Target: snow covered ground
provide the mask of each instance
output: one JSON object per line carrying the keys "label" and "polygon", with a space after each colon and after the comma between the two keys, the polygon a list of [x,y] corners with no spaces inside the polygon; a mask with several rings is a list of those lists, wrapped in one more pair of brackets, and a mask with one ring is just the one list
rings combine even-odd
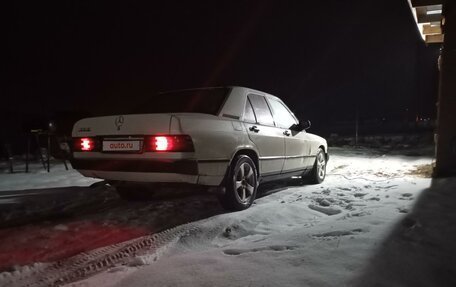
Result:
{"label": "snow covered ground", "polygon": [[[155,201],[130,203],[118,199],[109,187],[73,187],[77,185],[89,186],[93,181],[83,179],[72,171],[33,174],[33,180],[23,175],[0,174],[0,200],[12,200],[18,205],[28,206],[21,194],[51,192],[47,187],[62,187],[54,177],[62,176],[69,188],[57,189],[58,197],[51,202],[60,208],[68,203],[69,194],[80,193],[79,197],[73,198],[71,211],[83,206],[90,195],[101,198],[90,202],[91,209],[70,218],[53,220],[38,224],[13,227],[0,231],[0,259],[5,250],[24,250],[24,243],[16,243],[19,237],[33,237],[25,245],[41,240],[40,249],[48,243],[48,250],[69,248],[71,244],[57,243],[53,246],[47,239],[71,234],[62,241],[71,243],[71,236],[90,242],[95,236],[127,234],[124,242],[107,240],[88,246],[80,246],[82,253],[68,259],[56,255],[46,260],[51,262],[14,268],[8,272],[0,273],[0,286],[49,286],[53,284],[71,286],[455,286],[456,258],[456,212],[453,207],[456,200],[456,178],[432,180],[425,176],[433,159],[427,153],[406,151],[388,152],[368,149],[332,148],[327,177],[322,185],[300,185],[298,180],[270,184],[260,187],[263,194],[249,210],[227,214],[219,207],[215,199],[203,193],[174,192],[172,196],[158,196]],[[18,177],[26,177],[29,182],[22,186]],[[19,190],[36,186],[40,190]],[[16,258],[4,256],[11,262]],[[81,237],[85,232],[91,236]]]}
{"label": "snow covered ground", "polygon": [[29,169],[30,173],[25,173],[25,163],[16,159],[14,167],[15,172],[10,175],[6,162],[0,162],[0,195],[3,191],[20,190],[31,189],[52,188],[72,186],[87,186],[100,180],[82,177],[79,173],[72,169],[70,164],[67,162],[69,170],[65,170],[63,163],[59,161],[52,161],[51,164],[50,173],[47,172],[39,162],[31,162]]}

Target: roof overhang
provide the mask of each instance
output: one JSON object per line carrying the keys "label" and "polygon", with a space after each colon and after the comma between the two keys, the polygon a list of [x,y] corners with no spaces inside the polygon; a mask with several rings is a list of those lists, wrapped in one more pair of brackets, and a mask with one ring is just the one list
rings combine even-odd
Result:
{"label": "roof overhang", "polygon": [[444,33],[442,27],[444,25],[445,19],[443,15],[443,8],[446,0],[408,0],[410,7],[414,17],[417,24],[418,29],[424,41],[428,44],[432,44],[436,43],[438,44],[443,43],[444,39]]}

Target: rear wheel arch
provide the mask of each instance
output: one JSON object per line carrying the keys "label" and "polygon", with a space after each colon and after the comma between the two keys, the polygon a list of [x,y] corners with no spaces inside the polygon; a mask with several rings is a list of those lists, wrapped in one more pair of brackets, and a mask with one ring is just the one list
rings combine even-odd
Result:
{"label": "rear wheel arch", "polygon": [[252,205],[254,200],[255,200],[258,186],[258,173],[256,166],[257,164],[252,157],[255,157],[255,153],[243,150],[235,153],[234,157],[227,169],[222,185],[224,188],[224,192],[218,195],[219,200],[221,204],[225,209],[233,211],[239,211],[248,208]]}
{"label": "rear wheel arch", "polygon": [[259,159],[259,157],[256,151],[252,149],[242,149],[235,152],[230,161],[229,167],[232,164],[234,159],[241,155],[245,155],[251,158],[255,165],[257,172],[257,176],[261,175],[260,174]]}
{"label": "rear wheel arch", "polygon": [[238,150],[232,155],[232,156],[226,169],[224,177],[220,185],[223,186],[225,185],[228,175],[229,177],[230,169],[233,163],[236,164],[234,161],[241,155],[245,155],[252,159],[253,163],[254,162],[257,173],[257,177],[259,178],[260,176],[259,161],[259,157],[256,151],[252,149],[246,148]]}

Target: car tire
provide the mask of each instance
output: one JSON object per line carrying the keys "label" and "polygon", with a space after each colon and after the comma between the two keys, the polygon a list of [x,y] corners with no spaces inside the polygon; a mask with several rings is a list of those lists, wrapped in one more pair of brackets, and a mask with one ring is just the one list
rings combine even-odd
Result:
{"label": "car tire", "polygon": [[317,152],[317,154],[315,160],[310,176],[310,182],[314,184],[319,184],[323,182],[326,176],[326,164],[327,162],[325,153],[323,149],[319,148]]}
{"label": "car tire", "polygon": [[224,208],[231,211],[238,211],[248,209],[253,203],[256,197],[258,182],[258,173],[255,164],[251,158],[246,155],[240,155],[235,158],[230,166],[227,177],[225,179],[225,193],[219,196],[219,201]]}

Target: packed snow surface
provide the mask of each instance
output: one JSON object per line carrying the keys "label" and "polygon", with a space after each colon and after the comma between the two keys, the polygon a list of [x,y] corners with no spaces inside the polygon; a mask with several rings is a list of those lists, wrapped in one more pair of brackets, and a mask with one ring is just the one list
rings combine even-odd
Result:
{"label": "packed snow surface", "polygon": [[[327,179],[320,185],[301,185],[299,179],[261,186],[262,195],[249,210],[233,213],[224,213],[212,197],[204,193],[184,195],[133,205],[115,198],[109,202],[123,203],[108,207],[100,214],[85,214],[83,220],[98,220],[104,222],[121,222],[123,227],[139,227],[148,230],[148,234],[138,237],[129,252],[124,252],[122,256],[114,256],[127,245],[114,245],[85,255],[93,259],[101,254],[110,261],[98,269],[85,268],[86,273],[70,271],[64,260],[61,269],[52,270],[48,277],[62,278],[61,282],[68,286],[287,286],[456,286],[456,281],[453,277],[456,271],[456,213],[454,209],[456,178],[433,180],[422,176],[421,170],[432,163],[432,158],[426,155],[385,152],[366,149],[331,148]],[[43,278],[41,270],[53,262],[40,264],[36,264],[0,274],[0,286],[46,286],[33,283]],[[10,175],[1,174],[1,189],[8,191],[29,188],[31,181],[24,187]],[[56,187],[52,174],[41,173],[33,175],[40,192],[46,192],[47,182]],[[53,222],[53,231],[63,233],[75,232],[72,223]],[[79,185],[83,179],[75,175],[73,171],[58,171],[69,175],[65,180],[68,185]],[[92,195],[110,197],[104,191]],[[174,226],[170,231],[159,232]],[[11,244],[10,248],[22,248]],[[73,282],[62,279],[73,278]]]}

